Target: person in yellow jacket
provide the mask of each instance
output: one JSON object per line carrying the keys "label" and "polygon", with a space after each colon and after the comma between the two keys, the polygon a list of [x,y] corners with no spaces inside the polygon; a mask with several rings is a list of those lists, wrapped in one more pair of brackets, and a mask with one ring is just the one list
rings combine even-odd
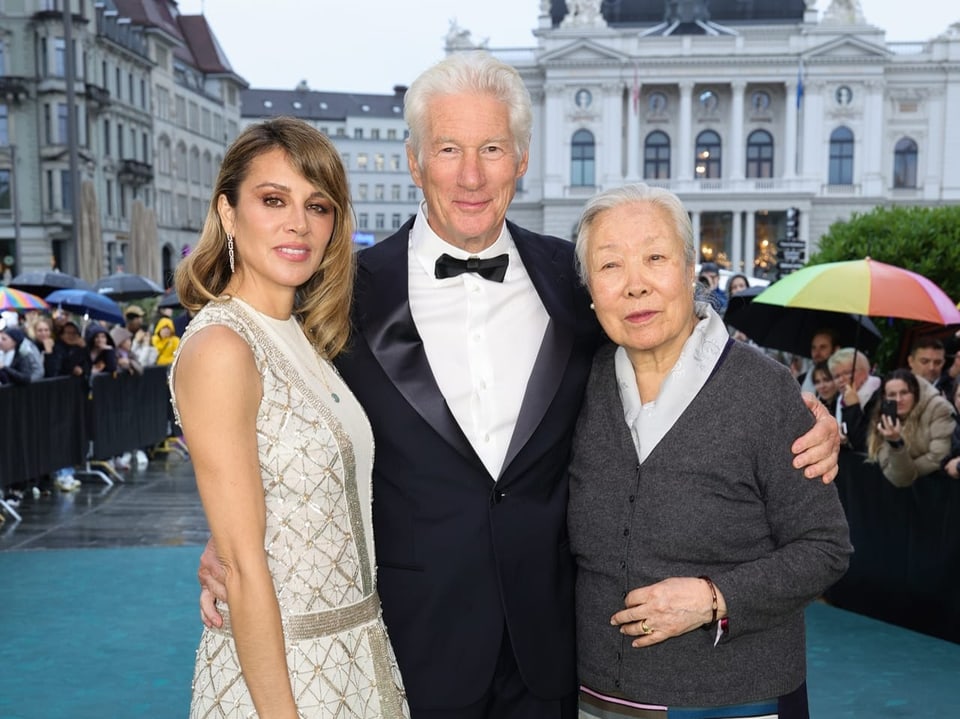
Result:
{"label": "person in yellow jacket", "polygon": [[167,317],[161,317],[157,322],[152,336],[151,343],[158,353],[156,364],[162,366],[170,365],[174,358],[175,353],[179,345],[179,338],[176,336],[173,321]]}

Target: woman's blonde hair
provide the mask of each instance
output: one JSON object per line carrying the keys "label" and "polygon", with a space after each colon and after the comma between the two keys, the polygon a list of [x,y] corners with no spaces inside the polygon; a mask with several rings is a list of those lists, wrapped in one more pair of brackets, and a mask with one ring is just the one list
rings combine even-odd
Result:
{"label": "woman's blonde hair", "polygon": [[223,195],[231,207],[237,207],[240,187],[249,172],[251,164],[258,156],[276,149],[282,150],[293,167],[318,190],[333,207],[335,219],[332,235],[317,271],[309,280],[297,288],[293,310],[317,351],[329,358],[336,357],[348,341],[355,266],[353,247],[353,216],[346,173],[336,148],[323,134],[303,121],[287,117],[279,117],[248,126],[239,135],[225,154],[213,192],[203,230],[196,247],[176,269],[175,284],[181,305],[194,312],[209,302],[220,298],[231,278],[226,235],[218,210],[218,198]]}

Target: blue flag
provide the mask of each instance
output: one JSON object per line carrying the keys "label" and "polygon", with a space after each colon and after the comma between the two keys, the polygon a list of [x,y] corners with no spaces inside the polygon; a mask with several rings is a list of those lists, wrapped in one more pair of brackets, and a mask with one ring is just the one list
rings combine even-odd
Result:
{"label": "blue flag", "polygon": [[798,68],[797,88],[796,95],[796,102],[798,111],[801,107],[801,103],[804,92],[803,79],[803,62],[801,58]]}

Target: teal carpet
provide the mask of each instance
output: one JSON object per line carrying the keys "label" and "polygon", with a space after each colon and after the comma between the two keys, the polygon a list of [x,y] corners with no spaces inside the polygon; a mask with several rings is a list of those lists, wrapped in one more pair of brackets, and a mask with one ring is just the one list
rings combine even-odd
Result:
{"label": "teal carpet", "polygon": [[201,630],[197,600],[196,568],[202,547],[136,548],[0,552],[0,710],[1,719],[163,719],[184,718],[188,715],[194,654]]}
{"label": "teal carpet", "polygon": [[[180,547],[0,552],[0,719],[171,719],[187,717],[194,653],[201,629],[195,573],[201,546]],[[808,682],[813,719],[862,719],[950,717],[960,716],[960,645],[921,635],[854,614],[818,604],[808,610]]]}

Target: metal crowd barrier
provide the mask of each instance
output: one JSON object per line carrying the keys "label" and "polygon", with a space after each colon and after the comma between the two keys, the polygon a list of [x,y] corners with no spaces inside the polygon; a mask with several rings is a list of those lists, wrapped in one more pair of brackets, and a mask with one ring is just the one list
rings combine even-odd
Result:
{"label": "metal crowd barrier", "polygon": [[896,488],[885,479],[877,464],[864,462],[863,454],[842,452],[836,485],[848,520],[854,552],[848,572],[826,595],[826,599],[836,606],[932,636],[960,643],[960,482],[940,471],[920,478],[909,488]]}
{"label": "metal crowd barrier", "polygon": [[104,460],[134,449],[151,447],[167,438],[169,398],[166,367],[147,367],[142,375],[96,375],[90,386],[81,378],[68,377],[39,380],[25,386],[0,386],[0,486],[4,487],[38,478],[64,467],[89,467],[89,462]]}

